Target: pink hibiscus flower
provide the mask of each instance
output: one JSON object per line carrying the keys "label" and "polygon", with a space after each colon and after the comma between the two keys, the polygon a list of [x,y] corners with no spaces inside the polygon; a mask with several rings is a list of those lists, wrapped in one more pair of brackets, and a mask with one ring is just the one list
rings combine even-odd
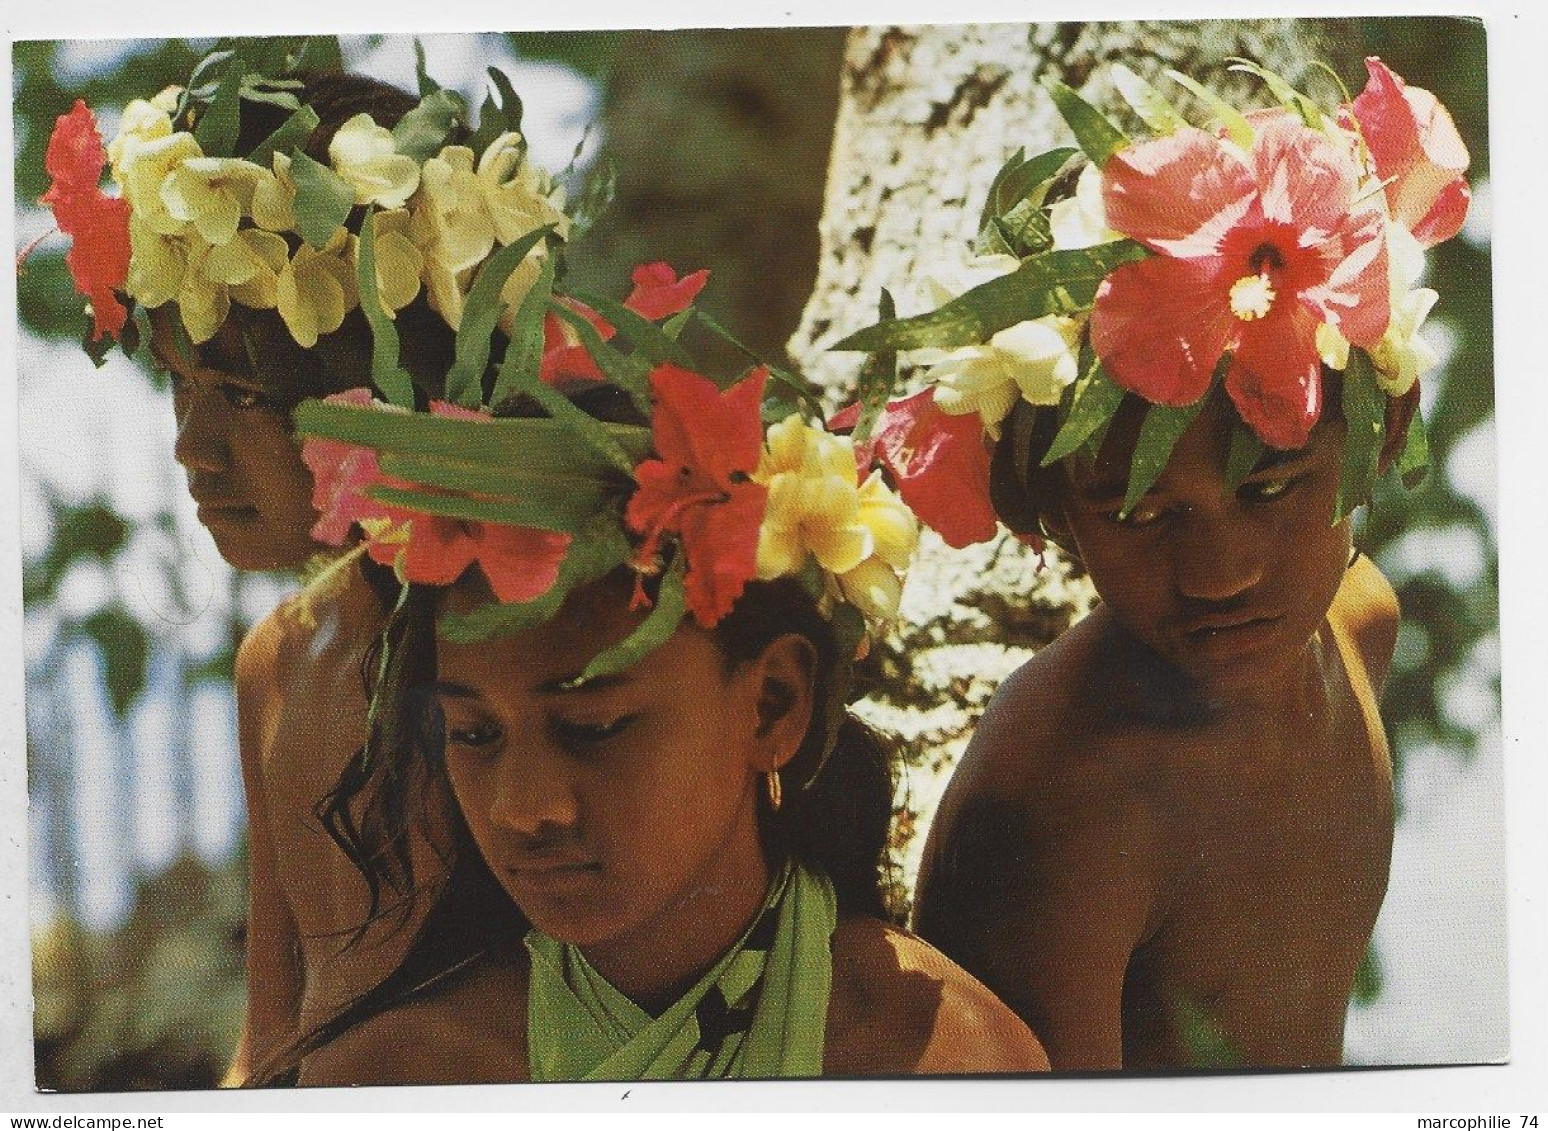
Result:
{"label": "pink hibiscus flower", "polygon": [[1371,153],[1378,177],[1385,182],[1385,192],[1393,218],[1405,225],[1426,249],[1452,237],[1460,230],[1469,209],[1470,192],[1464,175],[1471,158],[1448,111],[1431,92],[1407,84],[1376,57],[1367,58],[1368,83],[1342,114],[1346,124],[1352,116]]}
{"label": "pink hibiscus flower", "polygon": [[[364,519],[386,517],[386,506],[366,496],[365,489],[383,480],[376,453],[373,449],[325,438],[307,437],[302,444],[302,459],[314,476],[313,505],[320,516],[311,531],[312,539],[328,545],[340,546],[345,543],[354,524]],[[325,403],[365,408],[374,403],[371,390],[361,387],[325,397]]]}
{"label": "pink hibiscus flower", "polygon": [[1206,392],[1221,355],[1232,354],[1224,385],[1241,415],[1267,444],[1284,449],[1303,446],[1321,411],[1320,360],[1315,338],[1322,323],[1333,323],[1351,343],[1370,349],[1386,330],[1390,309],[1384,216],[1379,206],[1354,208],[1359,172],[1350,154],[1287,114],[1259,124],[1249,156],[1220,138],[1192,128],[1115,153],[1102,172],[1108,225],[1158,253],[1156,257],[1118,267],[1099,286],[1091,318],[1091,342],[1116,383],[1156,404],[1190,405]]}
{"label": "pink hibiscus flower", "polygon": [[[890,472],[903,499],[920,520],[938,532],[949,546],[958,549],[993,538],[998,528],[990,497],[990,453],[984,442],[982,420],[978,413],[947,414],[935,404],[932,388],[887,404],[866,442],[855,447],[859,473],[863,479],[877,457]],[[854,428],[859,412],[858,403],[836,413],[829,421],[830,430],[841,432]]]}
{"label": "pink hibiscus flower", "polygon": [[767,489],[751,479],[764,449],[760,407],[767,371],[759,368],[723,393],[709,379],[666,363],[650,373],[657,404],[653,417],[653,442],[657,457],[643,460],[634,472],[639,485],[624,513],[628,527],[646,538],[636,557],[648,566],[653,564],[663,535],[678,533],[687,561],[685,592],[688,607],[701,627],[710,628],[728,613],[755,572],[759,529],[767,505]]}

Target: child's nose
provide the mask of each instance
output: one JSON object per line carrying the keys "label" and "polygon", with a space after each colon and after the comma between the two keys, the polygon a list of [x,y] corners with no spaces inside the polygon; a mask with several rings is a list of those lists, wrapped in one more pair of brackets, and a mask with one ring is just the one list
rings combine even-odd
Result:
{"label": "child's nose", "polygon": [[1254,588],[1263,577],[1265,549],[1262,532],[1233,519],[1229,510],[1218,514],[1196,511],[1190,513],[1176,550],[1175,565],[1177,587],[1182,596],[1199,601],[1222,602],[1237,598]]}
{"label": "child's nose", "polygon": [[521,749],[510,753],[502,758],[491,808],[491,819],[500,828],[533,838],[543,831],[572,828],[578,821],[579,807],[573,786],[559,756],[550,755],[538,750]]}
{"label": "child's nose", "polygon": [[230,416],[221,397],[202,391],[194,391],[177,410],[177,430],[174,452],[175,459],[188,470],[213,473],[225,470],[230,463],[229,434],[231,425]]}

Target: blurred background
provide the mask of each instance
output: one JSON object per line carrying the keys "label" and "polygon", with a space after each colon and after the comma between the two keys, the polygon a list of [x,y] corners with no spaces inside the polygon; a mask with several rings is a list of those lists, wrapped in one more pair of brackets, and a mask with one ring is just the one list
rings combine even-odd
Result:
{"label": "blurred background", "polygon": [[[68,1091],[211,1087],[223,1072],[240,1027],[245,899],[244,823],[230,675],[236,642],[295,584],[290,577],[234,574],[197,522],[174,460],[171,397],[150,372],[115,351],[98,371],[79,348],[84,323],[57,238],[43,240],[19,281],[19,390],[33,965],[38,1086]],[[1399,763],[1400,816],[1391,887],[1350,1014],[1347,1053],[1353,1063],[1438,1063],[1506,1055],[1505,939],[1490,271],[1489,157],[1482,25],[1452,20],[1354,20],[1365,48],[1450,107],[1473,155],[1474,208],[1462,236],[1432,252],[1429,281],[1443,297],[1426,330],[1445,362],[1424,383],[1433,472],[1416,492],[1384,484],[1359,539],[1398,587],[1406,614],[1384,712]],[[614,206],[571,260],[578,285],[622,295],[633,264],[666,258],[681,270],[713,266],[710,310],[748,345],[774,359],[795,327],[817,265],[816,228],[843,57],[842,29],[754,31],[528,33],[423,37],[430,74],[479,103],[490,64],[506,70],[526,103],[525,130],[536,158],[552,169],[608,162],[619,174]],[[111,139],[123,104],[183,80],[214,40],[19,42],[13,58],[17,248],[50,231],[42,157],[55,117],[84,97]],[[413,40],[366,35],[337,41],[343,67],[413,88]]]}

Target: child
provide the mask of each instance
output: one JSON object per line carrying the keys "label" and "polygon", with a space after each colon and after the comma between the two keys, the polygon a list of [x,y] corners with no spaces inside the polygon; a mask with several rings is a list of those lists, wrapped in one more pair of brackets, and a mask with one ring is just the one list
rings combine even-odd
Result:
{"label": "child", "polygon": [[[297,569],[344,535],[316,525],[312,476],[293,437],[290,414],[298,403],[371,380],[372,340],[358,297],[358,206],[322,242],[308,223],[319,199],[299,192],[291,171],[308,159],[356,198],[384,208],[376,223],[378,274],[400,338],[405,382],[443,378],[452,356],[452,328],[473,263],[446,264],[447,239],[462,233],[437,225],[428,190],[416,191],[426,159],[396,152],[387,129],[438,104],[358,76],[300,73],[290,86],[250,74],[241,99],[229,90],[235,137],[200,128],[226,95],[169,90],[151,101],[134,100],[106,153],[84,104],[62,117],[49,151],[50,199],[62,230],[76,238],[68,260],[79,289],[91,298],[96,340],[105,348],[116,335],[132,353],[141,333],[130,307],[149,311],[151,364],[170,375],[178,426],[176,451],[203,522],[226,561],[241,569]],[[387,570],[355,554],[328,571],[334,584],[312,586],[257,624],[238,650],[235,675],[248,820],[250,907],[247,934],[248,1006],[232,1082],[399,963],[420,914],[392,893],[369,889],[330,838],[316,806],[366,739],[363,677],[396,589]],[[520,135],[491,128],[476,189],[526,220],[491,234],[489,251],[563,219],[546,176],[521,158]],[[108,160],[123,195],[107,197],[96,185]],[[436,852],[418,832],[408,849],[433,869]],[[465,135],[454,128],[427,152],[442,154]],[[200,70],[219,88],[219,58]],[[278,40],[247,45],[271,53]]]}
{"label": "child", "polygon": [[[299,426],[335,443],[335,465],[319,481],[370,533],[372,554],[391,559],[410,585],[392,626],[363,774],[339,786],[352,856],[368,875],[379,872],[422,799],[450,795],[452,872],[402,966],[260,1075],[317,1084],[610,1080],[1017,1071],[1047,1067],[1038,1044],[1005,1006],[938,952],[887,923],[881,883],[892,791],[888,761],[871,735],[844,712],[849,668],[867,620],[892,614],[915,533],[912,516],[875,476],[860,480],[851,446],[790,412],[763,437],[761,370],[726,389],[668,362],[650,372],[648,401],[602,385],[566,400],[523,380],[548,417],[493,419],[477,395],[406,418],[356,402],[303,407]],[[413,453],[423,456],[417,485],[359,470]],[[627,422],[648,410],[650,431]],[[558,475],[570,489],[544,493]]]}
{"label": "child", "polygon": [[[1414,471],[1423,431],[1409,431],[1425,349],[1415,333],[1435,294],[1411,290],[1418,250],[1456,233],[1466,209],[1465,152],[1443,108],[1372,59],[1367,90],[1333,117],[1288,93],[1286,108],[1243,115],[1219,105],[1220,134],[1188,128],[1131,74],[1120,85],[1164,138],[1133,144],[1064,87],[1053,92],[1091,159],[1075,196],[1039,212],[1065,161],[1056,157],[993,222],[1004,251],[1055,276],[1039,293],[1016,257],[953,306],[985,310],[1017,287],[1034,320],[944,358],[935,371],[937,408],[979,417],[997,440],[991,472],[976,487],[1015,532],[1053,538],[1086,567],[1103,603],[1015,674],[993,699],[942,801],[925,850],[915,918],[920,931],[996,991],[1042,1038],[1055,1069],[1337,1065],[1348,998],[1385,890],[1393,829],[1392,766],[1377,706],[1395,645],[1399,611],[1390,585],[1352,550],[1350,511],[1388,466]],[[1057,336],[1067,342],[1065,359],[1015,349]],[[1071,388],[1082,340],[1090,344],[1085,378]]]}

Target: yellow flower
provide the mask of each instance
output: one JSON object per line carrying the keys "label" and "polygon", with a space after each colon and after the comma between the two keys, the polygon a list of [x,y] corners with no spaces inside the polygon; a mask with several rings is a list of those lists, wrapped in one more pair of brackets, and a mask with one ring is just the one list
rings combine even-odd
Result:
{"label": "yellow flower", "polygon": [[250,211],[255,186],[264,173],[262,168],[249,161],[233,158],[190,157],[182,161],[168,172],[159,189],[159,195],[168,215],[179,222],[191,224],[201,237],[210,244],[223,245],[235,235],[243,215]]}
{"label": "yellow flower", "polygon": [[122,168],[128,156],[132,161],[134,149],[138,146],[167,137],[173,132],[170,114],[150,101],[134,99],[125,107],[118,132],[107,148],[114,179],[123,184]]}
{"label": "yellow flower", "polygon": [[347,120],[338,130],[329,145],[329,157],[334,170],[354,189],[356,205],[374,204],[389,209],[401,208],[419,185],[421,168],[413,158],[396,152],[391,131],[376,124],[368,113],[360,113]]}
{"label": "yellow flower", "polygon": [[273,233],[250,228],[239,231],[236,238],[212,251],[206,270],[212,279],[230,287],[231,297],[246,306],[257,309],[273,309],[277,304],[278,276],[286,266],[289,253],[288,245],[282,237]]}
{"label": "yellow flower", "polygon": [[130,217],[131,262],[124,289],[142,306],[151,309],[172,301],[181,289],[188,262],[188,242],[180,236],[162,234],[150,227],[136,210]]}
{"label": "yellow flower", "polygon": [[412,302],[419,291],[424,262],[422,255],[409,236],[409,213],[402,209],[374,213],[374,245],[377,288],[383,305],[390,315]]}
{"label": "yellow flower", "polygon": [[178,131],[162,138],[137,144],[126,148],[120,172],[124,198],[129,201],[135,217],[146,228],[162,235],[178,235],[187,227],[186,222],[171,215],[162,199],[161,192],[163,184],[185,160],[202,158],[202,152],[192,133]]}
{"label": "yellow flower", "polygon": [[895,618],[903,586],[903,575],[918,543],[918,521],[906,505],[882,483],[879,472],[874,472],[859,489],[860,509],[859,520],[870,532],[875,552],[855,567],[835,577],[839,593],[868,616],[878,619]]}
{"label": "yellow flower", "polygon": [[353,268],[355,238],[341,228],[321,251],[303,243],[279,274],[277,282],[277,307],[295,341],[304,348],[314,347],[319,336],[337,331],[345,316],[358,304],[358,289]]}
{"label": "yellow flower", "polygon": [[854,569],[874,553],[876,545],[871,529],[862,520],[862,504],[853,449],[848,440],[810,427],[794,414],[769,429],[766,449],[753,479],[768,488],[768,503],[760,531],[757,558],[757,577],[766,580],[795,573],[803,567],[809,553],[828,571],[839,575]]}
{"label": "yellow flower", "polygon": [[288,155],[277,152],[272,157],[272,169],[263,171],[256,181],[251,202],[251,215],[258,226],[272,232],[294,231],[297,227],[294,206],[297,189],[289,174],[291,161]]}
{"label": "yellow flower", "polygon": [[209,261],[214,245],[195,240],[191,244],[187,267],[177,297],[180,318],[192,343],[199,344],[212,338],[228,315],[230,306],[229,288],[210,278]]}
{"label": "yellow flower", "polygon": [[1050,315],[1014,325],[996,333],[987,344],[964,347],[936,356],[925,378],[935,384],[935,401],[943,411],[956,415],[977,411],[983,420],[986,432],[998,439],[1001,425],[1019,397],[1035,405],[1058,405],[1063,392],[1077,378],[1079,346],[1083,323],[1080,318]]}
{"label": "yellow flower", "polygon": [[474,168],[472,150],[462,146],[449,146],[425,163],[421,176],[421,189],[410,205],[409,235],[423,258],[423,279],[430,305],[455,329],[460,325],[464,300],[472,275],[472,269],[488,257],[495,244],[494,227]]}
{"label": "yellow flower", "polygon": [[1399,301],[1393,304],[1388,329],[1370,353],[1380,387],[1389,395],[1401,396],[1407,393],[1419,377],[1435,365],[1439,359],[1436,353],[1420,334],[1421,327],[1438,297],[1436,292],[1428,288],[1417,288],[1410,291]]}
{"label": "yellow flower", "polygon": [[1342,372],[1347,368],[1350,343],[1334,323],[1323,323],[1318,327],[1315,337],[1315,342],[1319,357],[1323,364],[1335,371]]}
{"label": "yellow flower", "polygon": [[526,159],[525,145],[519,133],[509,132],[499,136],[487,147],[478,164],[477,176],[491,219],[496,239],[503,245],[515,242],[539,227],[553,224],[562,238],[568,233],[569,220],[563,212],[563,192],[541,168]]}

